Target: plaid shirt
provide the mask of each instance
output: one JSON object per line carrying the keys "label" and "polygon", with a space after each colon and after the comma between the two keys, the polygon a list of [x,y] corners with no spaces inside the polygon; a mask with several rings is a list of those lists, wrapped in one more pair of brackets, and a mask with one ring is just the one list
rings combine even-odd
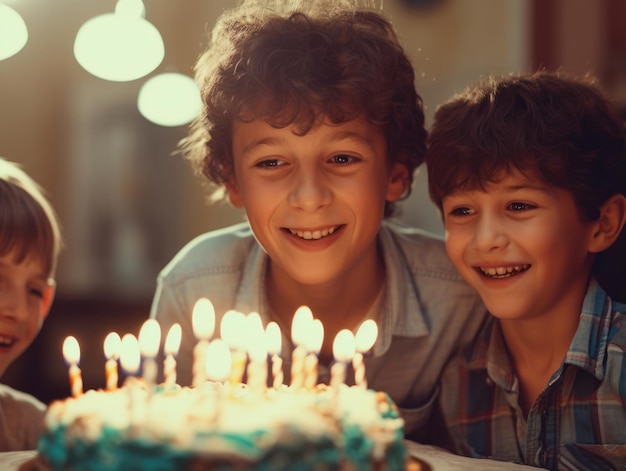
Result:
{"label": "plaid shirt", "polygon": [[519,386],[510,364],[497,319],[490,319],[472,347],[462,356],[455,358],[447,368],[442,378],[440,404],[443,419],[450,435],[441,444],[458,454],[475,457],[488,457],[499,460],[528,464],[555,470],[626,470],[626,305],[612,301],[596,282],[592,280],[586,294],[578,328],[560,369],[555,372],[525,419],[519,405]]}

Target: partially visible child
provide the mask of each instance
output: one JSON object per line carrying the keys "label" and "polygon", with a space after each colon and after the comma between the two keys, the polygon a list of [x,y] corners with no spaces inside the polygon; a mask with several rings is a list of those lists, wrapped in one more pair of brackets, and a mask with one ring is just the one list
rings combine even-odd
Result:
{"label": "partially visible child", "polygon": [[479,335],[474,345],[450,364],[442,378],[440,405],[449,433],[447,446],[459,454],[518,462],[551,469],[583,470],[626,469],[626,305],[611,300],[597,281],[598,267],[624,271],[626,259],[602,260],[607,250],[618,240],[626,219],[626,160],[623,123],[596,86],[591,81],[543,72],[492,79],[471,87],[438,108],[435,115],[426,159],[432,200],[440,207],[444,220],[447,251],[460,273],[479,293],[493,317]]}
{"label": "partially visible child", "polygon": [[356,330],[362,321],[372,317],[380,330],[371,355],[366,355],[366,373],[369,387],[388,392],[401,410],[409,436],[426,438],[431,431],[425,426],[433,406],[437,381],[444,365],[455,351],[473,338],[487,313],[477,294],[463,281],[448,258],[442,241],[417,230],[383,220],[392,214],[394,203],[409,194],[414,171],[423,161],[426,135],[421,98],[415,90],[413,68],[391,25],[380,10],[354,9],[355,1],[246,1],[244,5],[222,15],[213,31],[210,45],[196,63],[196,76],[205,106],[182,150],[211,184],[226,190],[232,205],[246,210],[247,222],[199,236],[185,247],[160,274],[151,314],[165,330],[176,321],[182,326],[183,337],[177,368],[181,385],[190,383],[195,339],[192,327],[192,308],[199,297],[208,297],[215,305],[217,336],[223,314],[230,309],[259,312],[265,324],[277,321],[283,334],[283,358],[286,384],[290,384],[291,322],[297,307],[307,304],[324,326],[324,341],[320,354],[319,382],[329,382],[333,340],[340,329]]}
{"label": "partially visible child", "polygon": [[[54,276],[59,252],[62,245],[59,224],[53,209],[40,188],[17,164],[0,158],[0,376],[4,374],[10,364],[23,353],[36,337],[49,311],[55,292]],[[44,404],[34,397],[0,383],[0,451],[35,450],[43,422]]]}

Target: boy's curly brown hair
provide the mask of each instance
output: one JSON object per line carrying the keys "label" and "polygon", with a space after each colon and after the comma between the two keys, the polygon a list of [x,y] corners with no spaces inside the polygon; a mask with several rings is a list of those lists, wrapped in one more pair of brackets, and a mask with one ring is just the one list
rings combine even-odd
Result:
{"label": "boy's curly brown hair", "polygon": [[[398,40],[391,23],[377,11],[346,8],[343,2],[322,2],[317,10],[279,13],[274,9],[252,4],[222,14],[215,27],[209,46],[196,63],[195,71],[203,102],[203,113],[192,123],[190,134],[180,142],[180,150],[192,163],[197,173],[201,173],[218,189],[233,178],[232,125],[234,120],[249,121],[262,118],[277,128],[295,124],[301,133],[306,134],[322,116],[335,124],[362,117],[382,127],[385,133],[390,164],[399,161],[408,167],[410,181],[404,198],[410,194],[414,171],[424,160],[426,134],[422,100],[415,88],[413,67]],[[393,206],[388,202],[386,216],[392,214]]]}

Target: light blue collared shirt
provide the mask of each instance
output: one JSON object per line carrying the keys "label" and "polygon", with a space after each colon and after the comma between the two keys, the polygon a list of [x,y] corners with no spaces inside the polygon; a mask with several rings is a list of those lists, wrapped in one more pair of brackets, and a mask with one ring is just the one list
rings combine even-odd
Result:
{"label": "light blue collared shirt", "polygon": [[[485,309],[476,293],[462,279],[447,256],[442,240],[417,229],[384,222],[379,232],[379,241],[386,269],[386,281],[379,312],[371,315],[378,322],[379,334],[371,355],[366,356],[366,374],[369,387],[387,392],[398,406],[405,421],[405,429],[411,437],[428,439],[428,431],[423,429],[430,416],[436,393],[436,385],[444,365],[453,354],[471,341],[486,315]],[[273,319],[265,298],[265,274],[269,258],[256,241],[247,222],[199,236],[184,247],[160,273],[150,316],[159,321],[164,332],[176,321],[181,325],[183,336],[178,360],[179,384],[189,384],[191,379],[193,348],[196,343],[191,324],[192,307],[199,297],[209,297],[215,308],[217,326],[226,310],[233,309],[246,313],[258,311],[265,325]],[[292,345],[287,335],[283,335],[283,351],[285,382],[289,384],[289,369]],[[330,375],[328,366],[319,365],[319,381],[327,383]]]}

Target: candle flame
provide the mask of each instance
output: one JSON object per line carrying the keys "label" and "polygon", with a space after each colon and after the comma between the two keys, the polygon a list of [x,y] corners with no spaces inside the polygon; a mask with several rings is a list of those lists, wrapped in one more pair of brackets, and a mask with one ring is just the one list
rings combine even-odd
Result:
{"label": "candle flame", "polygon": [[180,324],[174,323],[170,328],[167,335],[165,343],[164,348],[165,353],[169,355],[177,355],[180,347],[182,335],[182,330]]}
{"label": "candle flame", "polygon": [[263,325],[260,316],[257,312],[250,312],[246,319],[248,353],[252,361],[260,362],[266,359],[268,351]]}
{"label": "candle flame", "polygon": [[333,343],[333,354],[336,361],[341,362],[348,362],[354,357],[356,349],[354,335],[349,329],[342,329],[337,334]]}
{"label": "candle flame", "polygon": [[215,311],[212,302],[207,298],[199,298],[194,305],[192,315],[192,325],[194,334],[198,340],[208,340],[213,336],[215,328]]}
{"label": "candle flame", "polygon": [[310,325],[305,339],[304,345],[307,351],[317,354],[319,353],[323,342],[324,330],[322,322],[318,319],[314,319]]}
{"label": "candle flame", "polygon": [[117,360],[119,358],[121,347],[121,338],[117,332],[110,332],[106,337],[104,343],[104,352],[106,359],[113,359]]}
{"label": "candle flame", "polygon": [[207,377],[209,380],[217,382],[225,382],[230,376],[232,359],[230,350],[227,344],[222,339],[216,339],[208,345],[205,358],[205,366]]}
{"label": "candle flame", "polygon": [[64,341],[63,346],[63,354],[65,361],[69,364],[78,364],[80,360],[80,348],[78,342],[76,338],[72,336],[68,336]]}
{"label": "candle flame", "polygon": [[301,345],[306,342],[307,332],[308,332],[313,321],[313,315],[311,309],[307,306],[300,306],[296,311],[293,318],[291,330],[292,341],[296,345]]}
{"label": "candle flame", "polygon": [[282,338],[280,328],[276,322],[272,321],[267,324],[265,331],[266,344],[270,353],[274,355],[280,355],[282,347]]}
{"label": "candle flame", "polygon": [[376,323],[373,319],[368,319],[362,323],[357,332],[355,338],[356,346],[356,350],[361,353],[365,353],[371,349],[376,341],[378,333],[378,328]]}
{"label": "candle flame", "polygon": [[154,319],[148,319],[143,324],[140,330],[138,339],[140,351],[142,355],[149,358],[153,358],[157,356],[161,339],[161,331],[159,323]]}
{"label": "candle flame", "polygon": [[121,344],[120,362],[123,369],[129,374],[135,374],[139,369],[141,360],[140,357],[140,352],[138,340],[133,334],[126,334],[122,337]]}
{"label": "candle flame", "polygon": [[[232,349],[245,349],[246,339],[246,316],[241,312],[234,310],[229,310],[223,315],[220,328],[221,336],[225,343]],[[245,335],[241,335],[243,331]]]}

